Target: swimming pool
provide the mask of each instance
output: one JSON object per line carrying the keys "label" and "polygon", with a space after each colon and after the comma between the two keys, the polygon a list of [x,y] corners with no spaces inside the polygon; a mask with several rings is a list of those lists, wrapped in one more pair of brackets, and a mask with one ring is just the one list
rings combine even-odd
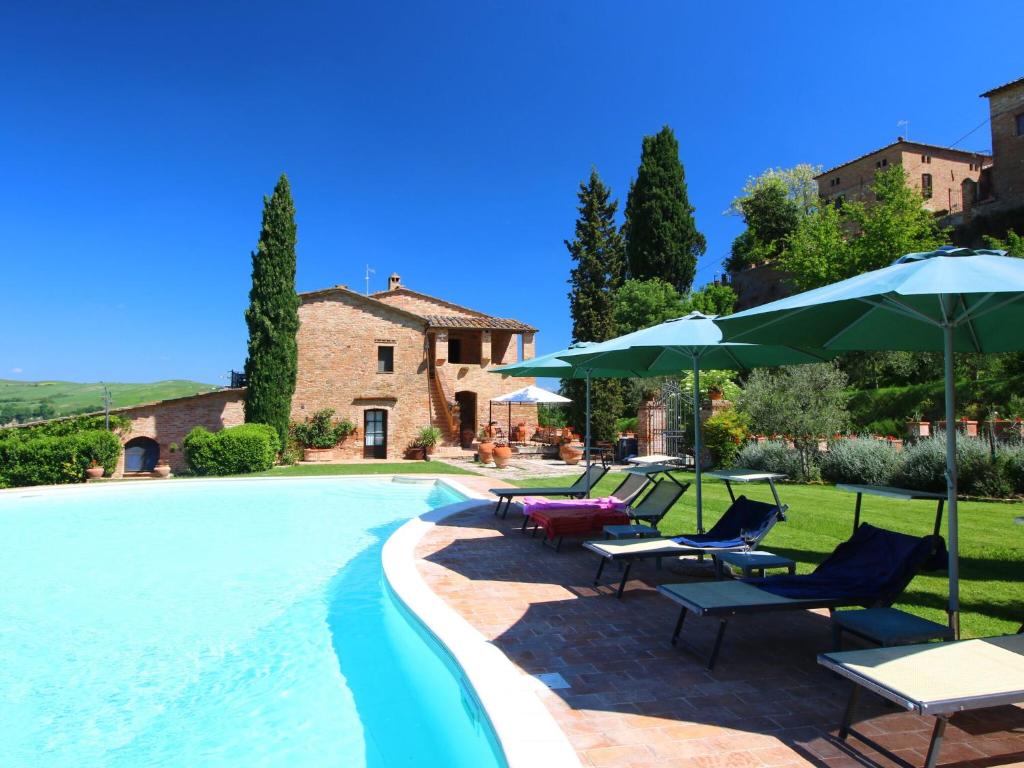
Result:
{"label": "swimming pool", "polygon": [[380,550],[384,540],[407,519],[462,498],[445,485],[354,479],[142,483],[0,494],[0,737],[4,765],[68,766],[431,766],[486,768],[503,765],[489,724],[455,666],[391,596],[381,574]]}

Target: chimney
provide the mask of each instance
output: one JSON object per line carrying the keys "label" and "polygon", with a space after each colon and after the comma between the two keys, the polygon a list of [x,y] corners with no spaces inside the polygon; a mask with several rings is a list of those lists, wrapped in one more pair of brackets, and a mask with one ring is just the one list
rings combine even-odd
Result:
{"label": "chimney", "polygon": [[400,277],[397,273],[393,273],[389,276],[388,283],[388,290],[393,291],[401,287],[401,281]]}

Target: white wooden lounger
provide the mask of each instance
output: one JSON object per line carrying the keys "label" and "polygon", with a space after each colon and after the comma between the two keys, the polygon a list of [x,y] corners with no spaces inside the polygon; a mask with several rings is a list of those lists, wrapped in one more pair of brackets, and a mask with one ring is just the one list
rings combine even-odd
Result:
{"label": "white wooden lounger", "polygon": [[907,763],[851,727],[860,691],[865,688],[911,711],[937,718],[924,768],[933,768],[937,761],[947,721],[956,712],[1024,702],[1024,634],[951,642],[913,645],[821,654],[818,658],[819,663],[854,683],[838,737],[845,740],[850,733],[874,749],[903,764]]}

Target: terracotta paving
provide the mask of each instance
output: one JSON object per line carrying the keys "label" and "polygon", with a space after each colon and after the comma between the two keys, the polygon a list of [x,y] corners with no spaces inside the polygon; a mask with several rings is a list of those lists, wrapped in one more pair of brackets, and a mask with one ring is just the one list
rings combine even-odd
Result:
{"label": "terracotta paving", "polygon": [[[818,666],[814,657],[830,647],[831,635],[826,614],[807,611],[733,619],[715,670],[709,672],[697,659],[668,642],[677,613],[672,603],[652,590],[657,583],[695,578],[670,565],[658,570],[650,563],[638,564],[622,601],[614,598],[608,586],[591,587],[597,558],[576,546],[564,546],[561,555],[522,534],[515,506],[507,522],[494,518],[491,505],[482,505],[437,525],[417,547],[418,567],[434,590],[528,674],[559,673],[571,687],[549,691],[538,684],[538,693],[577,751],[583,765],[648,768],[816,765],[833,767],[894,764],[853,738],[848,747],[834,738],[849,691],[847,683]],[[1024,709],[1005,707],[958,715],[952,719],[939,761],[942,766],[988,766],[1024,763]],[[895,709],[873,696],[862,696],[858,728],[900,757],[922,766],[934,721]],[[716,623],[691,617],[684,632],[698,645],[710,647]]]}

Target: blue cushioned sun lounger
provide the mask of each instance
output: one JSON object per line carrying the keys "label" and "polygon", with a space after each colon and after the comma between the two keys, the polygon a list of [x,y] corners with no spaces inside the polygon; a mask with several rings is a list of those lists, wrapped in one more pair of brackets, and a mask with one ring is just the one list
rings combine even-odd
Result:
{"label": "blue cushioned sun lounger", "polygon": [[749,613],[820,608],[889,606],[899,596],[917,573],[934,557],[937,563],[944,553],[944,542],[937,536],[916,537],[863,524],[850,539],[842,543],[810,574],[773,576],[729,582],[669,584],[658,587],[660,593],[682,606],[672,637],[673,644],[677,644],[687,612],[718,618],[720,623],[714,645],[707,659],[708,669],[712,668],[718,655],[728,620],[731,616]]}
{"label": "blue cushioned sun lounger", "polygon": [[717,552],[754,550],[778,520],[785,520],[785,505],[779,507],[773,504],[749,499],[740,495],[716,524],[706,534],[688,534],[683,536],[619,541],[587,541],[583,546],[602,557],[593,584],[598,585],[606,563],[612,561],[624,562],[624,568],[616,596],[621,597],[628,579],[633,562],[644,559],[671,557],[713,555]]}

